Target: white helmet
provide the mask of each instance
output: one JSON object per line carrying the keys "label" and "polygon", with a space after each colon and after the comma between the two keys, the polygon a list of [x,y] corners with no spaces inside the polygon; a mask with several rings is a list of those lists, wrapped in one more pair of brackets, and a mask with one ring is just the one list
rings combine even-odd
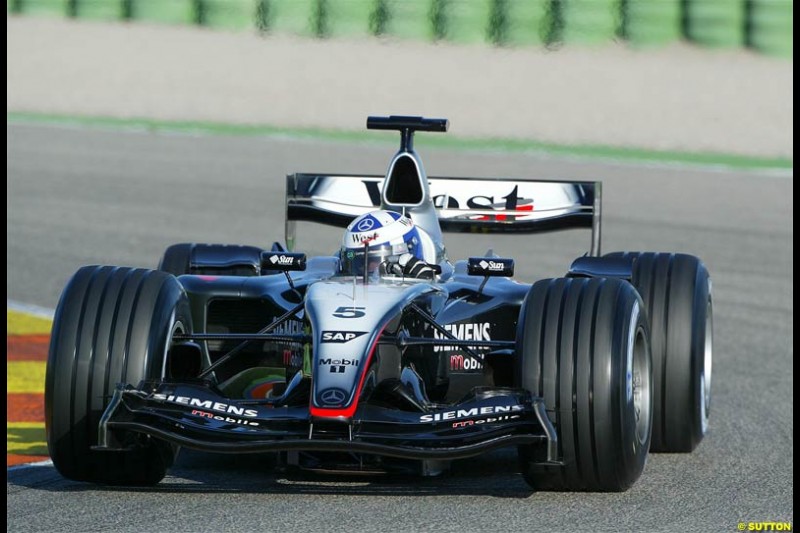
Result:
{"label": "white helmet", "polygon": [[359,216],[347,227],[340,252],[340,271],[346,275],[363,275],[365,270],[371,273],[376,272],[381,263],[407,253],[423,260],[422,239],[420,233],[410,218],[394,211],[378,210]]}

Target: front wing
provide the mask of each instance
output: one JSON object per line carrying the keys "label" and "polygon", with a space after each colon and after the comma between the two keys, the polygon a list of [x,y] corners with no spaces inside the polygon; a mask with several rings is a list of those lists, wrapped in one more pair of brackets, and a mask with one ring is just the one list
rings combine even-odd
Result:
{"label": "front wing", "polygon": [[204,384],[145,382],[138,388],[119,385],[100,422],[97,450],[127,449],[134,444],[136,435],[144,434],[181,446],[209,452],[230,453],[253,453],[287,451],[343,452],[361,453],[407,459],[430,459],[453,460],[477,455],[496,448],[517,445],[538,444],[546,446],[546,464],[558,464],[557,435],[545,411],[544,401],[521,389],[488,389],[482,394],[457,405],[429,409],[425,412],[412,412],[366,404],[360,406],[352,420],[314,419],[307,407],[271,406],[268,401],[236,400],[225,398],[214,389]]}

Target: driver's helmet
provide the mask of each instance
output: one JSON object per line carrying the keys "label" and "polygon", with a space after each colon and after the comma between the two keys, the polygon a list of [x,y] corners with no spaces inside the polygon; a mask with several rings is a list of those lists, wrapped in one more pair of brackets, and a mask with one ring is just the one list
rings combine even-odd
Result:
{"label": "driver's helmet", "polygon": [[394,211],[378,210],[360,216],[351,222],[344,235],[340,255],[340,270],[342,274],[360,276],[364,274],[366,268],[370,274],[376,273],[383,262],[407,253],[423,259],[420,233],[410,218]]}

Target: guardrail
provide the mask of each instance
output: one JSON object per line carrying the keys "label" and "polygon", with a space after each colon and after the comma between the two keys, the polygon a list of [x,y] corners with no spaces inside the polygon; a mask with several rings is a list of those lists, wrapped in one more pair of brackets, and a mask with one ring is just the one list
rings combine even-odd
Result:
{"label": "guardrail", "polygon": [[793,57],[793,0],[7,0],[8,13],[63,16],[97,20],[126,20],[173,24],[195,24],[227,30],[253,30],[321,37],[386,35],[404,39],[445,40],[460,43],[488,43],[511,46],[572,44],[595,45],[620,40],[642,47],[662,45],[682,39],[704,46],[721,47],[745,46],[766,54]]}

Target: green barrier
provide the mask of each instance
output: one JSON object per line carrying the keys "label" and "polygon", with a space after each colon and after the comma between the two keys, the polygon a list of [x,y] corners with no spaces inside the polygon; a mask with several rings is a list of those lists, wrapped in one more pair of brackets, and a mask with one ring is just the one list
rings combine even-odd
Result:
{"label": "green barrier", "polygon": [[565,43],[584,44],[599,44],[612,41],[617,34],[620,22],[620,0],[560,0],[563,25],[561,37]]}
{"label": "green barrier", "polygon": [[434,36],[433,25],[431,21],[432,2],[437,0],[389,0],[387,3],[388,19],[385,32],[389,35],[405,39],[429,40]]}
{"label": "green barrier", "polygon": [[300,35],[305,36],[311,36],[315,35],[315,26],[313,18],[317,10],[318,0],[270,0],[268,4],[267,27],[270,31]]}
{"label": "green barrier", "polygon": [[375,0],[327,0],[326,12],[327,22],[326,26],[330,36],[337,37],[363,37],[375,32],[370,31],[370,22],[374,12],[378,7],[379,2]]}
{"label": "green barrier", "polygon": [[745,12],[745,2],[741,0],[688,0],[686,4],[686,32],[688,39],[707,46],[722,47],[736,47],[744,44]]}
{"label": "green barrier", "polygon": [[43,16],[66,16],[69,12],[69,0],[15,0],[8,3],[9,11],[21,14]]}
{"label": "green barrier", "polygon": [[548,20],[548,5],[550,0],[505,0],[506,17],[504,34],[502,42],[511,45],[535,45],[542,44],[545,40],[545,36],[547,31],[546,24]]}
{"label": "green barrier", "polygon": [[200,9],[198,15],[198,19],[199,23],[210,28],[230,30],[243,30],[255,28],[256,24],[257,2],[254,0],[202,0],[199,4]]}
{"label": "green barrier", "polygon": [[681,39],[682,25],[681,0],[628,0],[624,5],[624,23],[623,34],[628,41],[635,46],[649,46],[666,44]]}
{"label": "green barrier", "polygon": [[748,44],[753,48],[764,53],[789,58],[793,57],[793,0],[752,0],[749,15],[749,27]]}
{"label": "green barrier", "polygon": [[194,0],[130,0],[130,15],[133,20],[169,24],[191,24],[197,22],[197,2]]}
{"label": "green barrier", "polygon": [[446,32],[446,38],[451,41],[459,43],[480,43],[487,42],[492,9],[496,0],[450,0],[444,4],[444,12]]}
{"label": "green barrier", "polygon": [[75,8],[75,16],[82,19],[93,20],[111,21],[126,18],[127,12],[124,0],[75,0],[74,4]]}

